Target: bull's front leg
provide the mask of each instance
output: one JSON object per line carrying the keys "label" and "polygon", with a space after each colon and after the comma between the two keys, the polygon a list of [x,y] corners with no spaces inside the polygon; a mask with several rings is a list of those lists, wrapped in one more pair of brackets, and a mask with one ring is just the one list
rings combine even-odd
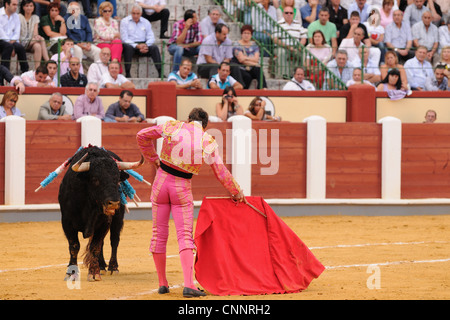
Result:
{"label": "bull's front leg", "polygon": [[77,280],[77,279],[79,275],[79,270],[77,264],[77,259],[80,248],[80,243],[77,235],[76,232],[70,237],[68,237],[69,249],[70,258],[64,281],[71,280]]}
{"label": "bull's front leg", "polygon": [[120,234],[124,224],[123,220],[124,214],[124,209],[125,211],[123,204],[116,212],[112,221],[110,229],[111,256],[109,261],[108,270],[112,274],[116,274],[119,272],[118,267],[117,253],[120,240]]}

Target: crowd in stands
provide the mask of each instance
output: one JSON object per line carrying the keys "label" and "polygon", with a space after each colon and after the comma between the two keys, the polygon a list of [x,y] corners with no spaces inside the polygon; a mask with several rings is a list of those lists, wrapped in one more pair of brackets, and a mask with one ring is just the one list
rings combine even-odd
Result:
{"label": "crowd in stands", "polygon": [[[0,84],[13,86],[22,94],[28,87],[87,87],[94,82],[98,88],[120,88],[127,90],[136,88],[131,79],[131,65],[133,57],[140,56],[151,58],[160,78],[165,78],[162,67],[161,49],[152,29],[151,21],[160,21],[159,39],[168,39],[167,50],[173,58],[172,71],[166,80],[176,82],[178,88],[198,89],[213,88],[247,89],[255,79],[259,88],[267,89],[267,82],[261,69],[260,58],[268,53],[267,49],[256,44],[253,40],[258,40],[261,45],[273,43],[276,48],[273,53],[281,63],[301,51],[294,39],[312,53],[316,59],[282,72],[290,78],[284,90],[299,90],[334,89],[338,78],[344,84],[366,83],[382,91],[449,90],[448,83],[450,60],[450,6],[448,0],[260,0],[253,1],[286,32],[273,32],[271,23],[257,21],[250,5],[238,6],[232,10],[223,3],[228,13],[239,12],[245,24],[241,29],[239,40],[229,38],[230,28],[222,18],[222,10],[218,6],[210,9],[207,16],[201,21],[194,9],[187,9],[182,18],[169,27],[169,11],[164,0],[136,0],[128,16],[121,17],[117,15],[116,1],[98,1],[98,16],[93,15],[89,1],[68,1],[67,7],[59,1],[29,0],[4,0],[0,12],[0,49],[1,55]],[[319,87],[314,87],[309,68],[317,60],[327,67],[334,76],[324,76]],[[11,57],[17,56],[21,73],[14,75],[10,73]],[[30,71],[26,52],[32,52],[35,69]],[[198,78],[208,79],[205,87]],[[83,70],[83,62],[88,62],[87,70]],[[192,73],[193,65],[197,67],[197,74]]]}

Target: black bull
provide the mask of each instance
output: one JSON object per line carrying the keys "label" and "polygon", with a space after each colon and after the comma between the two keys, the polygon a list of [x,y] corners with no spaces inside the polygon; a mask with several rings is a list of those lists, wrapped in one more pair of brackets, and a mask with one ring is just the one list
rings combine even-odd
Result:
{"label": "black bull", "polygon": [[114,153],[101,148],[89,146],[76,153],[69,162],[72,169],[68,169],[61,183],[58,198],[62,216],[62,226],[69,245],[70,260],[66,278],[78,272],[77,261],[80,244],[78,237],[78,232],[83,232],[83,237],[89,239],[83,264],[89,269],[88,281],[101,280],[100,271],[107,269],[103,254],[103,245],[106,234],[110,231],[111,251],[111,256],[108,267],[108,271],[113,272],[118,271],[117,253],[123,222],[125,207],[120,201],[119,183],[129,178],[129,174],[122,170],[137,168],[143,163],[143,157],[140,162],[125,163]]}

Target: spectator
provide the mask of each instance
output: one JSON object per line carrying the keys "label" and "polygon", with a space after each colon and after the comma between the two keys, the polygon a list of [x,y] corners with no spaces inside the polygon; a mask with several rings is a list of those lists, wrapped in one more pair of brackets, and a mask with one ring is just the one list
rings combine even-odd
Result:
{"label": "spectator", "polygon": [[[120,38],[119,23],[116,19],[111,18],[113,10],[113,6],[111,2],[107,1],[100,4],[99,9],[100,17],[94,20],[94,40],[97,44],[97,47],[101,49],[105,48],[109,48],[110,56],[111,60],[121,62],[122,60],[122,53],[123,49],[122,42]],[[120,68],[120,72],[122,72],[122,65]],[[101,61],[101,55],[100,58]]]}
{"label": "spectator", "polygon": [[414,0],[414,2],[407,6],[407,7],[404,12],[404,14],[403,21],[409,25],[412,28],[413,25],[421,21],[422,20],[422,16],[425,11],[429,11],[429,9],[425,6],[424,5],[425,0]]}
{"label": "spectator", "polygon": [[67,38],[67,30],[64,18],[60,14],[60,7],[58,2],[52,2],[47,6],[48,15],[43,16],[40,21],[39,28],[39,34],[48,42],[47,47],[48,51],[52,54],[57,52],[58,46],[58,41]]}
{"label": "spectator", "polygon": [[69,71],[62,76],[61,77],[61,86],[64,87],[84,87],[88,84],[87,78],[85,75],[80,73],[80,60],[76,57],[71,57],[69,60]]}
{"label": "spectator", "polygon": [[261,75],[260,60],[260,54],[259,47],[251,40],[253,32],[253,28],[249,25],[244,25],[241,29],[241,39],[234,43],[233,52],[233,57],[231,61],[233,63],[240,65],[240,70],[244,83],[244,88],[247,89],[249,88],[252,80],[256,78],[257,84],[257,89],[267,88],[267,85],[264,74]]}
{"label": "spectator", "polygon": [[294,75],[292,79],[288,82],[287,82],[283,88],[283,90],[288,91],[315,91],[315,88],[312,83],[307,80],[305,80],[305,70],[301,67],[296,67],[294,70]]}
{"label": "spectator", "polygon": [[177,72],[183,56],[188,57],[192,57],[198,55],[200,50],[200,46],[203,40],[203,38],[197,16],[196,12],[189,8],[184,14],[184,18],[174,23],[172,35],[169,41],[169,45],[168,50],[171,55],[173,55],[173,72]]}
{"label": "spectator", "polygon": [[296,0],[281,0],[279,6],[277,7],[274,1],[274,7],[276,8],[277,12],[277,21],[278,21],[284,18],[283,17],[284,8],[288,7],[292,7],[293,9],[293,20],[303,25],[302,23],[302,19],[300,11],[296,6],[295,4]]}
{"label": "spectator", "polygon": [[[60,70],[60,76],[62,76],[68,72],[69,70],[69,61],[72,56],[74,56],[74,47],[75,45],[73,40],[69,38],[67,38],[61,41],[61,51],[59,54],[57,53],[52,56],[51,59],[52,60],[56,62],[59,62]],[[80,68],[79,72],[84,74],[83,64],[80,64]]]}
{"label": "spectator", "polygon": [[60,92],[55,92],[50,96],[49,100],[39,107],[40,108],[37,120],[72,120],[72,116],[66,111],[62,96]]}
{"label": "spectator", "polygon": [[[315,30],[312,35],[310,41],[310,42],[306,47],[310,52],[324,64],[326,65],[330,60],[333,55],[333,51],[329,44],[327,43],[326,42],[325,37],[321,30]],[[311,64],[315,65],[312,61]]]}
{"label": "spectator", "polygon": [[446,91],[450,90],[450,89],[448,85],[448,78],[444,76],[445,66],[443,65],[437,65],[434,71],[434,75],[431,77],[427,77],[425,81],[425,90],[428,91]]}
{"label": "spectator", "polygon": [[67,36],[73,40],[76,44],[74,47],[74,53],[73,55],[79,59],[81,64],[84,55],[89,59],[94,62],[99,60],[99,56],[100,50],[93,42],[93,37],[91,28],[89,22],[88,18],[80,13],[81,9],[78,2],[72,1],[68,6],[68,11],[64,18],[66,22],[67,32]]}
{"label": "spectator", "polygon": [[10,71],[5,67],[1,65],[0,66],[0,86],[3,86],[4,80],[10,84],[10,86],[16,87],[15,88],[17,92],[18,91],[20,95],[21,94],[25,92],[25,86],[21,77],[12,75]]}
{"label": "spectator", "polygon": [[369,16],[369,11],[370,5],[366,3],[366,0],[356,0],[349,6],[348,11],[349,15],[348,17],[350,20],[350,13],[354,11],[358,12],[360,17],[360,22],[362,23],[366,22]]}
{"label": "spectator", "polygon": [[435,110],[429,109],[431,110],[427,110],[424,119],[425,117],[425,121],[422,123],[433,123],[435,122],[437,118],[437,114]]}
{"label": "spectator", "polygon": [[[338,50],[336,54],[336,58],[327,64],[328,69],[344,84],[345,84],[352,79],[352,75],[354,66],[348,59],[347,51],[343,50]],[[325,82],[325,89],[331,90],[339,87],[337,82],[334,78],[327,75]]]}
{"label": "spectator", "polygon": [[[258,6],[262,9],[257,11],[257,8],[252,8],[251,17],[251,21],[257,21],[253,35],[254,39],[261,43],[261,45],[265,47],[263,52],[264,56],[269,56],[270,53],[272,53],[272,46],[273,46],[270,35],[273,33],[273,22],[269,19],[266,18],[267,15],[275,21],[277,21],[277,13],[275,7],[271,5],[269,0],[261,0]],[[264,11],[266,14],[262,15],[260,11]]]}
{"label": "spectator", "polygon": [[[96,18],[96,16],[92,13],[91,6],[91,0],[81,0],[82,5],[84,14],[87,18]],[[75,0],[68,0],[68,10],[70,13],[70,7],[73,2],[75,2]],[[77,3],[78,7],[81,8],[78,2]]]}
{"label": "spectator", "polygon": [[67,9],[65,5],[61,3],[61,0],[33,0],[35,4],[36,8],[36,14],[41,18],[46,15],[48,14],[48,6],[52,3],[56,3],[59,7],[61,12],[61,16],[65,16]]}
{"label": "spectator", "polygon": [[248,117],[253,120],[265,120],[276,121],[280,121],[281,119],[280,117],[276,117],[266,113],[265,108],[266,102],[258,96],[257,95],[250,103],[248,110],[244,112],[244,115]]}
{"label": "spectator", "polygon": [[231,87],[235,89],[243,89],[243,88],[242,84],[237,81],[231,76],[230,75],[230,64],[227,62],[223,62],[219,65],[218,72],[218,73],[214,75],[209,79],[208,83],[207,88],[216,89],[224,89],[227,87]]}
{"label": "spectator", "polygon": [[102,3],[106,2],[110,2],[112,6],[113,11],[112,13],[112,17],[118,20],[120,20],[121,19],[117,17],[117,9],[116,0],[97,0],[98,11],[100,14],[100,8],[102,4]]}
{"label": "spectator", "polygon": [[4,117],[12,115],[19,116],[23,116],[21,112],[16,106],[18,99],[18,93],[14,90],[10,90],[6,92],[5,93],[0,103],[0,119],[4,118]]}
{"label": "spectator", "polygon": [[120,94],[119,101],[114,103],[109,106],[105,116],[105,122],[141,122],[145,120],[145,117],[134,103],[131,102],[133,97],[133,93],[128,90],[122,90]]}
{"label": "spectator", "polygon": [[337,31],[337,38],[339,38],[339,33],[342,27],[349,22],[348,17],[348,13],[346,9],[342,6],[341,5],[341,0],[330,0],[328,6],[330,16],[329,21],[329,22],[334,23]]}
{"label": "spectator", "polygon": [[412,46],[412,42],[413,38],[409,24],[403,21],[403,12],[400,10],[395,10],[393,14],[393,22],[386,27],[385,32],[385,44],[386,48],[394,51],[397,55],[399,61],[404,62],[410,59],[414,56],[414,53],[410,50]]}
{"label": "spectator", "polygon": [[353,38],[348,39],[350,38],[343,39],[340,46],[339,47],[340,50],[344,50],[347,52],[348,60],[354,65],[358,64],[360,60],[358,55],[359,53],[359,48],[363,46],[364,44],[362,41],[364,33],[364,29],[357,27],[353,33]]}
{"label": "spectator", "polygon": [[215,28],[218,23],[225,24],[224,20],[221,17],[221,11],[219,7],[214,7],[208,11],[208,15],[203,19],[201,20],[200,25],[200,29],[203,36],[204,37],[205,37],[215,32]]}
{"label": "spectator", "polygon": [[95,63],[91,64],[88,70],[87,76],[88,82],[90,82],[101,83],[102,77],[103,74],[107,74],[109,72],[108,70],[108,66],[110,61],[111,55],[111,50],[107,47],[103,47],[100,52],[100,60],[96,61]]}
{"label": "spectator", "polygon": [[77,98],[74,105],[73,116],[73,120],[77,120],[83,116],[91,115],[103,120],[105,113],[103,105],[102,100],[98,97],[100,89],[98,83],[88,83],[86,86],[85,93]]}
{"label": "spectator", "polygon": [[389,70],[394,69],[398,69],[401,77],[402,83],[401,89],[403,90],[407,90],[408,88],[408,84],[406,72],[402,64],[398,63],[398,59],[397,55],[394,51],[388,50],[385,56],[385,63],[380,65],[380,73],[381,79],[385,79],[387,75]]}
{"label": "spectator", "polygon": [[363,41],[366,46],[371,46],[371,43],[368,37],[368,34],[366,26],[360,22],[359,12],[354,11],[352,13],[351,11],[349,22],[342,27],[339,33],[338,41],[338,45],[340,45],[343,39],[348,38],[353,38],[353,34],[357,27],[364,29],[364,34]]}
{"label": "spectator", "polygon": [[49,60],[49,56],[44,39],[38,34],[38,28],[40,20],[39,16],[35,14],[36,9],[35,4],[32,0],[23,0],[20,4],[19,14],[20,24],[20,41],[26,51],[33,53],[34,61],[34,65],[37,66],[40,64],[42,59],[45,61]]}
{"label": "spectator", "polygon": [[384,28],[386,28],[389,24],[393,22],[394,2],[394,0],[383,0],[382,5],[382,7],[380,11],[380,25]]}
{"label": "spectator", "polygon": [[368,81],[372,84],[378,83],[381,79],[381,73],[377,63],[372,59],[370,59],[369,52],[369,48],[365,47],[361,47],[360,49],[359,47],[359,52],[358,56],[360,60],[362,62],[361,66],[364,73],[364,80]]}
{"label": "spectator", "polygon": [[447,46],[450,46],[450,14],[449,17],[447,19],[447,24],[442,26],[438,28],[439,38],[439,51],[442,52],[442,49]]}
{"label": "spectator", "polygon": [[309,24],[315,21],[319,18],[319,12],[322,6],[319,4],[319,0],[308,0],[308,3],[303,6],[300,10],[304,28],[308,28]]}
{"label": "spectator", "polygon": [[13,50],[17,55],[20,66],[22,72],[28,72],[29,67],[24,46],[19,42],[21,25],[19,17],[16,12],[18,7],[18,0],[4,0],[4,7],[0,8],[0,40],[1,64],[10,70],[10,62]]}
{"label": "spectator", "polygon": [[123,44],[123,49],[125,65],[126,77],[130,79],[131,62],[133,55],[136,54],[143,56],[151,57],[158,73],[158,76],[161,77],[161,57],[159,49],[155,44],[155,39],[150,22],[142,17],[142,9],[138,4],[132,5],[131,14],[121,21],[120,33]]}
{"label": "spectator", "polygon": [[[215,33],[208,36],[203,40],[199,53],[198,60],[197,58],[198,73],[200,77],[210,79],[216,72],[221,62],[230,62],[233,57],[233,49],[231,40],[227,38],[230,29],[225,24],[218,24],[215,29]],[[242,76],[240,72],[240,68],[236,65],[231,65],[231,76],[240,83],[243,84]]]}
{"label": "spectator", "polygon": [[[413,46],[416,47],[422,46],[426,47],[428,51],[426,59],[432,63],[434,55],[437,51],[439,44],[438,33],[438,29],[435,25],[431,23],[431,11],[425,11],[422,16],[422,21],[419,22],[413,25],[411,29],[411,33],[413,34]],[[438,57],[435,58],[438,59]]]}
{"label": "spectator", "polygon": [[402,81],[401,76],[399,70],[394,68],[394,69],[389,70],[388,74],[387,75],[380,83],[377,87],[377,91],[386,91],[384,92],[392,91],[401,90],[402,86]]}
{"label": "spectator", "polygon": [[56,87],[60,87],[60,85],[57,72],[58,72],[58,66],[55,60],[48,60],[45,65],[47,69],[49,78],[54,82]]}
{"label": "spectator", "polygon": [[21,77],[26,87],[56,87],[56,85],[53,81],[48,75],[48,71],[46,67],[47,66],[41,65],[35,69],[37,70],[35,71],[31,70],[22,74]]}
{"label": "spectator", "polygon": [[334,56],[338,46],[337,41],[337,32],[336,25],[329,21],[330,15],[328,7],[322,7],[319,12],[319,19],[311,23],[308,28],[308,35],[309,43],[313,42],[312,36],[316,30],[320,30],[326,42],[332,49],[332,55]]}
{"label": "spectator", "polygon": [[234,115],[243,115],[244,113],[243,108],[239,104],[236,93],[233,87],[226,87],[223,92],[222,98],[221,102],[216,104],[216,116],[223,121],[225,121],[230,117]]}
{"label": "spectator", "polygon": [[140,5],[144,9],[142,15],[142,16],[150,22],[156,21],[160,21],[160,34],[159,39],[170,39],[166,34],[168,27],[168,23],[170,12],[166,7],[166,0],[136,0],[136,3]]}
{"label": "spectator", "polygon": [[111,61],[108,66],[108,73],[102,75],[101,84],[100,82],[100,87],[105,88],[115,88],[130,89],[134,89],[135,87],[134,83],[129,80],[121,74],[119,73],[120,69],[120,64],[116,61]]}
{"label": "spectator", "polygon": [[380,58],[380,62],[383,63],[385,58],[385,54],[386,50],[384,40],[384,36],[385,30],[380,24],[380,14],[378,8],[372,8],[370,12],[368,19],[364,24],[366,27],[371,45],[371,47],[375,47],[379,49],[381,54]]}
{"label": "spectator", "polygon": [[168,81],[170,82],[172,81],[176,83],[176,88],[181,89],[202,89],[203,87],[202,83],[198,78],[196,74],[192,72],[192,63],[189,58],[185,57],[181,60],[181,64],[178,71],[174,73],[174,71],[169,74]]}
{"label": "spectator", "polygon": [[444,66],[445,67],[444,74],[448,79],[450,76],[450,46],[447,46],[442,49],[440,57],[440,62],[437,64],[440,64]]}
{"label": "spectator", "polygon": [[412,90],[423,91],[425,87],[426,77],[433,77],[433,73],[432,66],[426,59],[427,51],[427,47],[421,46],[416,49],[415,57],[405,62],[404,67],[406,71],[408,82],[410,85]]}
{"label": "spectator", "polygon": [[347,81],[346,86],[348,87],[355,84],[367,84],[373,86],[373,85],[370,81],[366,80],[361,81],[362,77],[362,69],[358,67],[353,69],[352,78],[351,80]]}

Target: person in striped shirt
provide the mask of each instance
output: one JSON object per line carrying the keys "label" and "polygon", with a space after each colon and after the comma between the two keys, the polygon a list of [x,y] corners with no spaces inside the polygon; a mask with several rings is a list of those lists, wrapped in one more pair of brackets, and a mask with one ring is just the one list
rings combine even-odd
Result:
{"label": "person in striped shirt", "polygon": [[167,81],[172,81],[176,83],[176,89],[202,89],[203,85],[195,73],[191,72],[192,68],[192,63],[188,57],[184,57],[181,61],[181,64],[178,71],[174,71],[169,74]]}

